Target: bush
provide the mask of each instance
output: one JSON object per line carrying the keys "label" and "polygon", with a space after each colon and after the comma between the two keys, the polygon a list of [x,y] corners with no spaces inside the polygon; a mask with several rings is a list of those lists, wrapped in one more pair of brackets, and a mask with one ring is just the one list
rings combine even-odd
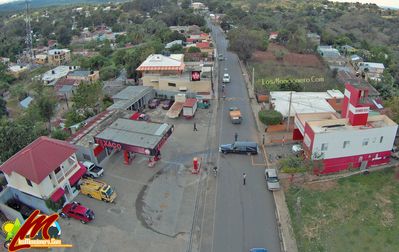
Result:
{"label": "bush", "polygon": [[301,158],[293,156],[289,156],[289,157],[282,159],[279,162],[279,164],[281,172],[286,173],[303,173],[307,171],[307,167],[303,160]]}
{"label": "bush", "polygon": [[188,53],[194,53],[201,52],[200,48],[193,46],[194,47],[189,47],[188,49]]}
{"label": "bush", "polygon": [[282,115],[280,112],[273,110],[262,110],[260,111],[259,111],[258,115],[261,122],[266,125],[276,125],[281,123],[282,121]]}
{"label": "bush", "polygon": [[54,202],[50,199],[46,199],[45,202],[46,205],[49,209],[55,211],[53,212],[57,212],[60,208],[61,210],[61,208],[65,202],[64,198],[62,196],[61,198],[58,202]]}
{"label": "bush", "polygon": [[61,140],[65,140],[71,135],[68,132],[60,128],[58,128],[54,130],[51,133],[51,137],[55,139]]}

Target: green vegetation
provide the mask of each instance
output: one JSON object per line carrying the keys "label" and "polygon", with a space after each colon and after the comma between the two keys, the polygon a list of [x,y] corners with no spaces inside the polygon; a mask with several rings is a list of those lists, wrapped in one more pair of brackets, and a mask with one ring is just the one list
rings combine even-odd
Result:
{"label": "green vegetation", "polygon": [[262,110],[258,112],[259,120],[266,125],[275,125],[281,123],[283,118],[282,119],[282,115],[280,112],[273,110]]}
{"label": "green vegetation", "polygon": [[281,172],[286,173],[304,173],[309,170],[309,167],[312,167],[307,164],[307,162],[306,164],[302,157],[290,156],[289,157],[282,159],[279,160],[279,168]]}
{"label": "green vegetation", "polygon": [[58,128],[54,129],[51,133],[51,137],[55,139],[61,140],[65,140],[71,135],[68,132],[60,128]]}
{"label": "green vegetation", "polygon": [[268,42],[266,34],[264,31],[254,30],[249,30],[241,28],[231,30],[228,34],[228,38],[230,41],[229,45],[229,49],[237,53],[240,59],[246,62],[251,58],[256,49],[264,51],[267,50]]}
{"label": "green vegetation", "polygon": [[399,244],[397,237],[399,230],[399,221],[397,209],[399,202],[399,185],[395,178],[393,168],[378,172],[374,172],[366,176],[359,175],[341,179],[336,183],[332,181],[298,187],[293,186],[288,190],[286,197],[297,242],[300,251],[308,252],[319,251],[380,251],[399,251]]}

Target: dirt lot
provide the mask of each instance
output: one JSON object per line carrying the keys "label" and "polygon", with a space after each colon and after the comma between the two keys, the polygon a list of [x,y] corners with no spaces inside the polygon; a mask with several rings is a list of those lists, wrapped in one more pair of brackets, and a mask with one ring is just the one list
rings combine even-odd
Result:
{"label": "dirt lot", "polygon": [[[285,47],[275,44],[270,44],[268,50],[264,52],[265,51],[256,51],[253,56],[252,60],[255,62],[266,62],[271,61],[274,63],[289,66],[314,67],[312,68],[324,68],[323,64],[317,56],[312,54],[301,54],[289,52]],[[277,60],[273,53],[277,51],[281,51],[285,54],[282,60]]]}
{"label": "dirt lot", "polygon": [[[310,92],[318,92],[325,91],[329,89],[336,89],[343,90],[343,85],[339,83],[333,76],[332,73],[318,57],[313,54],[303,54],[293,53],[283,46],[275,44],[270,44],[268,49],[266,52],[260,51],[255,52],[247,67],[250,73],[254,68],[255,74],[256,91],[260,93],[267,93],[268,91],[291,90],[293,89],[283,84],[285,80],[290,80],[301,87],[300,88],[296,87],[295,90]],[[284,53],[283,59],[279,60],[274,56],[274,52],[279,51]],[[307,79],[318,79],[314,81],[303,81]]]}

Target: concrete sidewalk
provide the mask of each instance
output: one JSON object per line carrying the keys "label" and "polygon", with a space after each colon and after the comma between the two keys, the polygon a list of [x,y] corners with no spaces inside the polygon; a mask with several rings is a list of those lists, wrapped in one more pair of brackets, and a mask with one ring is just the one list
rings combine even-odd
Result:
{"label": "concrete sidewalk", "polygon": [[[285,199],[284,191],[280,190],[281,191],[273,192],[276,208],[276,216],[278,223],[280,234],[281,243],[282,251],[287,252],[297,252],[298,250],[296,241],[295,236],[292,229],[291,221],[288,208]],[[243,63],[239,60],[241,68],[247,87],[252,109],[258,130],[258,139],[261,144],[263,140],[263,135],[265,138],[265,143],[271,142],[269,138],[268,140],[268,135],[264,133],[266,128],[260,121],[258,117],[258,113],[261,109],[261,106],[257,102],[255,96],[254,87],[250,81],[248,73]],[[269,160],[266,160],[266,163],[269,164]],[[267,154],[264,159],[268,159]]]}

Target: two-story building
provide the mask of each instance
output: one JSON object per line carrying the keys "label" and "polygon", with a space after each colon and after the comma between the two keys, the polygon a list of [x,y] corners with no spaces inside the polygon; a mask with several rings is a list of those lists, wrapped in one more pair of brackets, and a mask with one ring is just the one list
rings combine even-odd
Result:
{"label": "two-story building", "polygon": [[18,198],[25,203],[38,209],[48,212],[46,201],[50,200],[57,203],[61,206],[65,203],[72,201],[75,196],[79,193],[78,189],[75,187],[78,181],[86,171],[86,168],[79,164],[75,153],[77,149],[72,145],[64,141],[53,139],[44,136],[37,139],[14,155],[6,161],[0,166],[0,170],[4,173],[9,187],[18,191]]}
{"label": "two-story building", "polygon": [[51,65],[56,66],[65,64],[71,61],[71,51],[68,49],[53,49],[48,51],[48,63]]}
{"label": "two-story building", "polygon": [[90,82],[94,81],[99,80],[99,71],[80,70],[76,70],[67,74],[67,79],[76,80],[80,82]]}
{"label": "two-story building", "polygon": [[169,56],[158,54],[151,54],[137,69],[141,75],[141,82],[143,86],[148,86],[153,87],[158,95],[163,95],[168,97],[172,97],[178,93],[186,93],[188,97],[194,97],[197,95],[201,95],[206,97],[211,95],[212,91],[212,66],[205,66],[199,62],[190,62],[184,63],[184,54],[172,54]]}
{"label": "two-story building", "polygon": [[368,96],[368,89],[362,87],[355,84],[346,84],[346,88],[344,94],[343,106],[340,119],[335,113],[323,113],[297,114],[295,118],[295,125],[303,139],[303,148],[306,157],[312,160],[320,160],[323,166],[322,169],[314,172],[329,173],[333,173],[352,168],[366,169],[371,166],[379,165],[389,163],[391,150],[394,142],[398,126],[397,124],[385,115],[377,115],[373,116],[369,115],[371,102]]}

